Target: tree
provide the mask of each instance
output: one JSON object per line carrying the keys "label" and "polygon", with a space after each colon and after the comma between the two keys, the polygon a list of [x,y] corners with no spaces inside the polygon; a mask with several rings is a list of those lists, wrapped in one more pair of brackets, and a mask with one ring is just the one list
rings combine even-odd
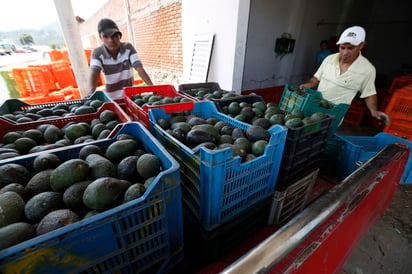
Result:
{"label": "tree", "polygon": [[22,33],[19,37],[19,40],[22,45],[30,45],[34,44],[34,41],[32,36],[31,35],[26,33]]}

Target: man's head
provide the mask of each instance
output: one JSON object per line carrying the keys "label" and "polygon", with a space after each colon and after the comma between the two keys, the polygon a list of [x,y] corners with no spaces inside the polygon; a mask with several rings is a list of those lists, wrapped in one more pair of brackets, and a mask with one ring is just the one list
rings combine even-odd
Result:
{"label": "man's head", "polygon": [[365,41],[366,33],[363,27],[357,26],[352,26],[354,27],[347,28],[341,35],[337,43],[335,44],[339,45],[343,44],[348,43],[355,46],[358,46]]}
{"label": "man's head", "polygon": [[106,18],[102,19],[101,19],[98,24],[98,31],[99,35],[101,35],[112,36],[116,34],[120,34],[120,38],[122,34],[119,29],[117,25],[113,20]]}
{"label": "man's head", "polygon": [[352,26],[354,27],[347,28],[341,35],[337,43],[335,44],[339,45],[340,59],[345,63],[352,63],[359,55],[361,50],[365,44],[365,38],[366,34],[364,28],[357,26]]}

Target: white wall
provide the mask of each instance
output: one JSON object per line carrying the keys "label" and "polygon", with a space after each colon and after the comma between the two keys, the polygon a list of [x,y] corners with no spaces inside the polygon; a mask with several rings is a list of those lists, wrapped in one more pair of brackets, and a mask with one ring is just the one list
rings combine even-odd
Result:
{"label": "white wall", "polygon": [[190,65],[193,47],[193,38],[195,34],[215,34],[214,46],[210,65],[208,82],[218,82],[222,89],[229,90],[240,91],[243,74],[244,61],[249,8],[249,0],[210,0],[206,1],[198,0],[182,0],[182,30],[183,52],[183,67],[184,75],[188,75],[190,69]]}

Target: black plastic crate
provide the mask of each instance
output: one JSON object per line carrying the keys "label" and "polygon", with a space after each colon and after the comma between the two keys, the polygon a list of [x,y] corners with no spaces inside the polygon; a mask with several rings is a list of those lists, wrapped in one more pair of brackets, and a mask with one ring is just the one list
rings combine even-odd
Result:
{"label": "black plastic crate", "polygon": [[242,103],[240,102],[245,102],[251,104],[255,103],[256,102],[265,102],[263,98],[263,97],[254,94],[251,94],[247,95],[243,95],[230,98],[226,98],[222,99],[214,100],[214,102],[217,108],[220,112],[223,112],[223,108],[230,105],[230,103],[235,102]]}
{"label": "black plastic crate", "polygon": [[184,210],[184,221],[185,263],[186,273],[190,272],[194,273],[208,264],[233,250],[260,230],[266,226],[270,210],[272,199],[268,198],[258,203],[247,210],[240,214],[230,222],[223,225],[214,230],[208,231],[204,229],[196,220],[189,209]]}
{"label": "black plastic crate", "polygon": [[306,205],[311,191],[316,181],[319,172],[319,168],[313,169],[307,169],[313,171],[307,172],[298,179],[293,181],[291,185],[282,191],[276,191],[273,196],[272,201],[268,222],[269,225],[278,225],[283,224],[287,222],[304,209]]}
{"label": "black plastic crate", "polygon": [[297,177],[308,169],[318,165],[321,155],[326,147],[334,119],[334,116],[327,115],[326,118],[317,123],[296,128],[288,128],[288,131],[284,149],[276,187],[276,189],[281,189],[286,187],[292,183]]}

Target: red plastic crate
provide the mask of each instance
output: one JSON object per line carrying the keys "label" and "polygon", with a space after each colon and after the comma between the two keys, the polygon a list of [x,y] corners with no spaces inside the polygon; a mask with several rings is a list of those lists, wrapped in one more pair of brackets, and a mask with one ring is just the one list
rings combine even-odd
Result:
{"label": "red plastic crate", "polygon": [[385,113],[386,113],[393,119],[399,119],[408,121],[412,121],[412,84],[394,92],[389,103],[385,109]]}
{"label": "red plastic crate", "polygon": [[397,77],[395,77],[390,86],[388,93],[392,93],[399,89],[400,89],[408,85],[411,85],[412,83],[412,74],[407,74]]}
{"label": "red plastic crate", "polygon": [[113,103],[105,103],[97,112],[88,114],[81,115],[67,116],[69,117],[56,118],[51,120],[31,121],[33,122],[21,123],[18,124],[10,122],[0,118],[0,138],[2,138],[6,133],[16,131],[24,131],[30,129],[34,129],[43,124],[53,124],[59,128],[63,127],[70,122],[80,123],[81,122],[90,122],[94,119],[99,117],[101,113],[105,110],[111,110],[115,112],[120,122],[123,123],[130,122],[130,119],[125,113],[117,104]]}
{"label": "red plastic crate", "polygon": [[[140,86],[128,87],[124,88],[124,99],[126,112],[132,117],[142,123],[148,128],[150,127],[149,121],[149,117],[148,113],[149,109],[160,108],[165,110],[166,114],[170,114],[176,112],[184,111],[193,109],[193,103],[195,100],[176,91],[173,85],[157,85],[155,86]],[[152,105],[154,106],[147,105],[143,106],[143,108],[139,106],[132,101],[131,97],[136,94],[142,94],[145,93],[153,93],[160,96],[169,97],[175,97],[180,96],[190,100],[190,102],[176,103],[169,104],[165,105]]]}
{"label": "red plastic crate", "polygon": [[349,108],[344,117],[343,122],[349,124],[356,126],[357,126],[361,125],[364,119],[367,109],[363,100],[353,100],[352,103]]}
{"label": "red plastic crate", "polygon": [[399,137],[404,139],[411,140],[412,138],[412,121],[409,121],[392,119],[390,124],[384,127],[383,132],[391,134]]}

